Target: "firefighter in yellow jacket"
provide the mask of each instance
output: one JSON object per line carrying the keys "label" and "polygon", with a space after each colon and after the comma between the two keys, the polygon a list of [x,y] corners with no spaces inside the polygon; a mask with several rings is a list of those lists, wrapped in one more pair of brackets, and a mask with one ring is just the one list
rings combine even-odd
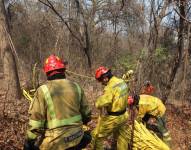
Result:
{"label": "firefighter in yellow jacket", "polygon": [[146,124],[148,128],[151,127],[155,127],[155,126],[149,124],[150,119],[152,118],[156,120],[156,126],[157,131],[159,131],[161,136],[162,136],[164,142],[170,146],[171,137],[170,136],[168,131],[166,127],[165,116],[166,107],[165,106],[162,101],[158,98],[150,95],[144,95],[144,94],[139,96],[135,95],[132,101],[130,96],[128,99],[128,101],[129,105],[133,105],[137,108],[138,112],[137,117],[137,121],[141,121]]}
{"label": "firefighter in yellow jacket", "polygon": [[132,70],[128,70],[124,75],[123,73],[122,79],[127,83],[128,83],[133,80],[134,80],[134,71]]}
{"label": "firefighter in yellow jacket", "polygon": [[95,129],[93,130],[92,135],[92,149],[99,150],[100,150],[104,149],[104,145],[103,143],[105,139],[107,139],[108,136],[113,134],[113,135],[117,141],[117,149],[122,150],[127,148],[123,145],[127,143],[127,142],[123,143],[123,142],[120,132],[121,132],[121,128],[125,123],[128,118],[128,115],[126,111],[127,104],[128,90],[126,83],[123,80],[116,77],[112,75],[111,70],[108,69],[104,67],[99,67],[96,71],[96,73],[95,78],[105,86],[103,95],[98,98],[96,102],[96,108],[97,108],[102,111],[100,117],[99,115],[98,123]]}
{"label": "firefighter in yellow jacket", "polygon": [[79,150],[87,145],[91,140],[91,135],[82,131],[82,124],[86,124],[90,121],[91,113],[83,91],[78,84],[65,79],[65,65],[56,55],[52,55],[47,58],[44,66],[44,70],[47,76],[47,83],[39,87],[36,92],[33,100],[31,103],[29,110],[29,125],[24,146],[24,150],[33,150],[37,149],[48,150],[71,150],[75,149]]}

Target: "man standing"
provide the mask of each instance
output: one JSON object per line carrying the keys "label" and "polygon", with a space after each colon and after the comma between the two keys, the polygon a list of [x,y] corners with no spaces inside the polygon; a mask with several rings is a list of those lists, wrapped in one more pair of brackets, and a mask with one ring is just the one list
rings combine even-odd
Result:
{"label": "man standing", "polygon": [[31,103],[29,110],[29,117],[30,117],[28,130],[24,146],[24,150],[33,150],[37,149],[48,150],[65,150],[67,149],[74,150],[72,149],[79,150],[87,145],[91,140],[91,136],[83,132],[82,127],[83,124],[86,124],[90,121],[91,113],[83,91],[78,84],[65,79],[65,64],[61,61],[62,60],[53,54],[46,59],[44,67],[44,71],[47,76],[47,83],[39,87],[36,92],[33,100]]}
{"label": "man standing", "polygon": [[109,136],[113,134],[114,137],[117,141],[117,149],[121,150],[126,149],[125,144],[127,144],[127,142],[122,140],[123,139],[121,134],[119,133],[122,132],[122,127],[126,122],[128,118],[128,115],[126,111],[127,104],[128,90],[126,83],[123,80],[116,77],[112,75],[111,70],[108,69],[104,67],[100,67],[96,70],[95,77],[96,79],[105,86],[103,95],[98,98],[96,102],[96,108],[97,108],[102,111],[98,120],[98,123],[95,129],[93,130],[92,135],[92,149],[98,150],[102,150],[104,149],[104,145],[103,143],[105,139]]}

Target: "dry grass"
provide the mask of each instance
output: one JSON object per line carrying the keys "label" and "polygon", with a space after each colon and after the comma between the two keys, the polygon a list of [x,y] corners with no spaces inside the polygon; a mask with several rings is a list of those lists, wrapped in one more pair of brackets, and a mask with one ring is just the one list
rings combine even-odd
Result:
{"label": "dry grass", "polygon": [[[0,149],[5,150],[18,150],[22,149],[27,123],[28,122],[27,117],[28,102],[26,100],[22,99],[23,100],[17,101],[14,105],[14,112],[9,115],[6,117],[1,115],[0,124],[1,124],[0,129]],[[167,123],[169,130],[170,130],[173,141],[172,142],[173,147],[172,150],[188,150],[189,145],[191,145],[191,124],[189,123],[189,119],[191,122],[191,109],[190,105],[184,105],[184,106],[173,104],[168,104],[167,107]],[[91,87],[85,88],[85,92],[89,101],[90,102],[94,117],[95,116],[97,116],[97,111],[94,106],[94,102],[97,96],[101,93],[101,89],[96,86],[95,87]],[[95,128],[96,123],[96,119],[95,121],[94,119],[90,125]]]}
{"label": "dry grass", "polygon": [[169,129],[171,133],[172,139],[172,146],[173,144],[172,150],[189,150],[189,146],[191,146],[191,126],[190,122],[191,118],[191,106],[189,105],[180,106],[176,106],[172,104],[168,104],[167,107],[167,124]]}

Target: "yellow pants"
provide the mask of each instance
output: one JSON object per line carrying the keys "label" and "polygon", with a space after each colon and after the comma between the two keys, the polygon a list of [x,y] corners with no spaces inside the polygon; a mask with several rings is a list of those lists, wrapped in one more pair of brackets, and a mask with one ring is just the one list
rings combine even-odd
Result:
{"label": "yellow pants", "polygon": [[112,133],[117,141],[117,150],[127,150],[127,146],[128,142],[125,140],[124,135],[123,133],[122,135],[124,129],[123,127],[127,125],[125,124],[128,118],[128,114],[126,112],[124,115],[116,116],[105,116],[99,117],[97,126],[96,127],[92,132],[92,140],[91,145],[93,150],[103,150],[104,148],[104,140],[106,140],[108,136],[112,135]]}
{"label": "yellow pants", "polygon": [[[45,138],[43,140],[41,145],[40,146],[40,150],[61,150],[76,146],[77,145],[78,145],[83,137],[84,134],[82,129],[78,128],[64,128],[66,130],[63,130],[63,128],[55,128],[56,129],[52,129],[45,132]],[[71,135],[76,135],[77,133],[77,137],[73,139],[70,140],[72,141],[65,141],[66,137],[71,137]]]}

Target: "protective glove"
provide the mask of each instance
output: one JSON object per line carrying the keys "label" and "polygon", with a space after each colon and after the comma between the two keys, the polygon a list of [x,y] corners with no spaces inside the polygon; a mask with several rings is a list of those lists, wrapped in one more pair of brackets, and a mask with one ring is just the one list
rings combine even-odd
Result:
{"label": "protective glove", "polygon": [[92,139],[91,132],[90,131],[86,131],[85,130],[84,135],[81,141],[77,147],[77,149],[75,150],[80,150],[84,148],[90,143]]}
{"label": "protective glove", "polygon": [[25,140],[24,145],[24,146],[23,150],[40,150],[38,146],[35,145],[35,140]]}
{"label": "protective glove", "polygon": [[128,104],[129,106],[133,105],[134,101],[133,97],[132,96],[128,96]]}
{"label": "protective glove", "polygon": [[82,116],[82,121],[84,125],[87,125],[89,121],[90,123],[91,119],[91,115],[88,117]]}

